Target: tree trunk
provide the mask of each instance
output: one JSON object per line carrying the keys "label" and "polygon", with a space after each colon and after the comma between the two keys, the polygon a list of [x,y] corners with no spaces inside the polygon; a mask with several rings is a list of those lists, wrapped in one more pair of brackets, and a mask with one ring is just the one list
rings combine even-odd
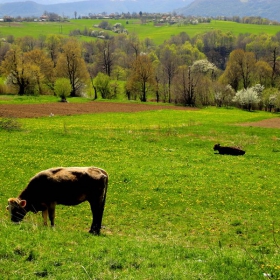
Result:
{"label": "tree trunk", "polygon": [[25,94],[25,85],[23,84],[19,84],[19,88],[18,95],[22,96],[23,95]]}
{"label": "tree trunk", "polygon": [[140,101],[145,102],[147,101],[146,98],[146,83],[144,83],[143,86],[142,91],[143,95],[142,96],[142,100]]}
{"label": "tree trunk", "polygon": [[94,94],[94,100],[96,100],[98,98],[97,93],[97,89],[93,84]]}

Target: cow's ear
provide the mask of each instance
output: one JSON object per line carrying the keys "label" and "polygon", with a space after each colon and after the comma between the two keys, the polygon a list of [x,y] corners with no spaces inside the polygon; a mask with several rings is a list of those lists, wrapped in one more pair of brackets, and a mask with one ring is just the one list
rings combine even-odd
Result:
{"label": "cow's ear", "polygon": [[6,210],[9,211],[9,206],[8,207],[7,205]]}
{"label": "cow's ear", "polygon": [[26,205],[26,200],[21,200],[19,204],[23,209]]}

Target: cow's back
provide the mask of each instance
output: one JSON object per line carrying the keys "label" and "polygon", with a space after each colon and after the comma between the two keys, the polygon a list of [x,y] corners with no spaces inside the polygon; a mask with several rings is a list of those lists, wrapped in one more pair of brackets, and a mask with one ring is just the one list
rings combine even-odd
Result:
{"label": "cow's back", "polygon": [[38,202],[48,202],[55,201],[59,204],[71,205],[75,205],[87,200],[92,196],[106,188],[108,178],[108,174],[102,169],[95,167],[58,167],[56,168],[51,168],[40,172],[34,176],[20,196],[23,199],[27,198],[30,200]]}
{"label": "cow's back", "polygon": [[94,179],[99,180],[106,177],[107,179],[108,177],[108,175],[106,171],[100,168],[94,167],[88,167],[87,169],[87,173]]}
{"label": "cow's back", "polygon": [[30,180],[37,179],[44,181],[48,181],[61,182],[75,182],[81,180],[99,180],[105,177],[109,177],[105,170],[95,167],[59,167],[55,168],[51,168],[40,172]]}

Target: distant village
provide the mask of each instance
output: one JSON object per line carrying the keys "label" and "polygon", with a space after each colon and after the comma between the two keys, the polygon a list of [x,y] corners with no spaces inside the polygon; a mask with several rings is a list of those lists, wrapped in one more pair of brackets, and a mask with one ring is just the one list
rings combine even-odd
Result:
{"label": "distant village", "polygon": [[[88,15],[84,16],[80,16],[74,11],[72,19],[128,19],[140,19],[143,24],[149,22],[153,22],[157,25],[170,24],[196,24],[210,22],[213,20],[234,21],[235,22],[255,24],[270,25],[279,25],[279,22],[270,20],[265,18],[248,16],[244,17],[235,16],[231,17],[220,16],[218,17],[209,17],[189,16],[179,15],[175,13],[142,13],[141,11],[138,13],[120,13],[105,14],[107,13],[93,14],[89,13]],[[0,18],[0,22],[21,22],[25,21],[30,22],[42,22],[46,21],[55,22],[62,22],[71,20],[69,17],[64,17],[52,12],[45,12],[42,16],[38,17],[17,17],[5,16],[2,18]]]}
{"label": "distant village", "polygon": [[[211,20],[210,18],[198,17],[189,17],[191,16],[186,17],[182,15],[178,15],[173,13],[166,13],[162,14],[158,13],[144,13],[141,12],[137,13],[108,14],[104,13],[98,14],[90,14],[86,16],[79,16],[75,12],[72,19],[105,19],[103,20],[110,19],[134,19],[138,18],[144,23],[153,21],[158,24],[167,24],[165,23],[171,24],[184,23],[187,21],[192,24],[197,24],[200,22],[210,22]],[[0,18],[0,22],[21,22],[25,21],[30,22],[34,21],[35,22],[42,22],[46,21],[55,22],[61,22],[70,20],[70,17],[62,17],[55,13],[51,13],[45,12],[42,16],[38,17],[22,17],[18,16],[18,17],[5,16],[2,18]]]}

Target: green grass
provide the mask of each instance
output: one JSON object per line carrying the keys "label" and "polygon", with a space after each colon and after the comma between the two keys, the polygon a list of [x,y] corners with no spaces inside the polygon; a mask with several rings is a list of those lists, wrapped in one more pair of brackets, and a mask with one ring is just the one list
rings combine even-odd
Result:
{"label": "green grass", "polygon": [[[0,154],[0,199],[3,210],[0,215],[0,274],[3,279],[236,279],[261,279],[265,273],[273,274],[275,279],[280,278],[279,253],[279,205],[278,182],[280,142],[279,130],[236,126],[238,122],[254,121],[274,116],[263,112],[250,113],[237,110],[210,109],[192,112],[172,111],[159,111],[130,114],[103,114],[19,120],[22,129],[14,131],[0,130],[1,149]],[[8,197],[16,196],[34,174],[43,169],[59,166],[76,166],[95,165],[105,168],[111,175],[104,221],[105,228],[101,237],[94,237],[87,233],[91,220],[89,206],[85,203],[76,207],[57,206],[56,229],[43,227],[40,215],[29,214],[21,225],[13,225],[8,219],[8,214],[4,211]],[[152,24],[143,25],[130,21],[126,28],[131,32],[136,32],[142,40],[150,36],[158,45],[170,37],[184,31],[192,37],[197,34],[216,29],[231,31],[236,35],[240,33],[276,33],[279,27],[250,25],[215,21],[211,23],[194,26],[168,26],[156,27]],[[0,24],[0,33],[3,37],[10,34],[19,37],[31,34],[36,37],[49,34],[50,30],[54,33],[68,35],[70,30],[92,26],[96,21],[83,20],[66,23],[40,23]],[[244,157],[214,156],[212,146],[217,143],[242,146],[247,152]],[[56,102],[56,97],[26,97],[0,96],[0,104]],[[86,99],[72,100],[70,102],[86,102]]]}
{"label": "green grass", "polygon": [[[176,111],[164,110],[136,113],[114,113],[17,120],[21,123],[21,130],[15,131],[0,130],[0,198],[2,210],[0,214],[0,272],[2,279],[219,279],[263,279],[263,273],[273,274],[275,279],[280,278],[279,253],[280,236],[279,201],[280,130],[276,129],[237,126],[237,123],[259,120],[278,116],[262,112],[251,113],[235,109],[223,109],[210,108],[196,111]],[[91,215],[88,202],[75,207],[57,206],[56,229],[43,227],[41,215],[29,213],[20,225],[14,225],[9,220],[8,213],[4,210],[9,197],[17,196],[34,174],[41,170],[55,166],[83,166],[94,165],[106,169],[110,176],[108,194],[103,223],[105,227],[100,237],[92,236],[87,232],[91,223]],[[218,142],[227,145],[240,145],[246,150],[245,156],[239,157],[214,155],[213,145]]]}
{"label": "green grass", "polygon": [[[112,25],[120,21],[126,29],[131,33],[135,32],[142,41],[146,38],[151,38],[156,44],[160,44],[169,39],[171,35],[176,35],[182,32],[186,32],[190,37],[194,37],[195,35],[214,30],[221,30],[225,32],[231,32],[235,35],[242,33],[248,33],[255,34],[266,33],[274,36],[279,30],[279,26],[243,24],[227,21],[218,21],[214,20],[209,23],[194,25],[184,25],[180,26],[176,24],[171,26],[167,24],[157,28],[152,21],[146,24],[141,24],[139,20],[132,19],[126,24],[127,20],[108,20]],[[10,23],[0,23],[0,36],[5,37],[12,34],[16,38],[26,36],[32,34],[33,37],[45,36],[49,34],[60,34],[65,36],[69,35],[70,31],[77,29],[83,30],[86,28],[93,28],[93,25],[98,24],[103,20],[71,20],[67,22],[58,23],[56,22],[32,22]],[[90,37],[81,37],[81,40],[94,40]]]}
{"label": "green grass", "polygon": [[[39,96],[34,95],[26,96],[21,96],[12,94],[10,95],[0,95],[0,104],[29,104],[44,103],[59,102],[61,98],[55,97],[57,96],[43,95],[37,95]],[[69,97],[68,100],[74,103],[80,103],[87,102],[91,99],[87,98],[79,97]]]}
{"label": "green grass", "polygon": [[204,23],[196,25],[169,25],[165,25],[158,27],[151,23],[145,25],[137,24],[130,24],[126,26],[129,32],[134,32],[139,35],[140,39],[143,40],[146,38],[151,38],[156,44],[160,44],[169,39],[173,35],[177,35],[182,32],[186,32],[192,39],[196,35],[201,34],[215,30],[220,30],[224,32],[232,32],[236,36],[243,33],[258,34],[264,33],[274,35],[279,31],[279,26],[260,25],[236,23],[236,22],[212,20],[210,23]]}

